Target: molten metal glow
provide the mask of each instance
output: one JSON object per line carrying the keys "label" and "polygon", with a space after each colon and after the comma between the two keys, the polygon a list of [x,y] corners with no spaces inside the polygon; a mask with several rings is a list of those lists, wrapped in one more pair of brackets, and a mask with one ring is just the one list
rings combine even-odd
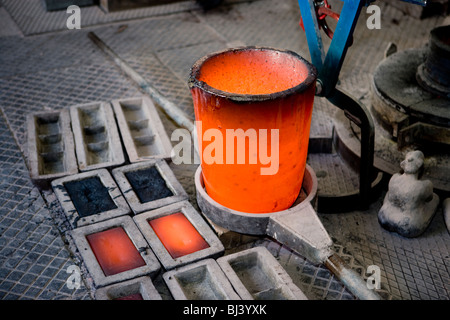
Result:
{"label": "molten metal glow", "polygon": [[195,228],[184,215],[183,213],[180,212],[172,214],[149,221],[150,225],[157,235],[160,240],[173,259],[186,255],[209,247],[208,243],[203,238]]}
{"label": "molten metal glow", "polygon": [[[200,67],[197,79],[218,90],[233,94],[248,95],[244,103],[231,101],[228,96],[209,92],[200,87],[193,87],[191,91],[193,99],[196,121],[201,122],[202,126],[197,126],[197,134],[202,155],[211,155],[220,160],[207,162],[208,158],[203,158],[201,163],[206,192],[221,205],[234,210],[250,213],[268,213],[287,209],[294,203],[301,189],[306,163],[315,87],[314,83],[298,91],[294,90],[301,83],[307,83],[308,76],[312,74],[305,62],[293,55],[271,50],[244,50],[216,55],[206,60]],[[212,129],[218,132],[214,137],[227,137],[227,131],[243,130],[242,138],[227,139],[221,144],[212,138],[205,139],[205,133]],[[261,171],[272,168],[272,159],[278,159],[276,170],[271,170],[263,175]],[[295,91],[277,98],[275,94],[288,89]],[[271,95],[269,99],[260,102],[256,95]],[[240,153],[245,155],[245,161],[239,163],[236,158]],[[221,158],[232,159],[234,155],[235,161],[220,162]],[[256,141],[260,147],[254,152]],[[273,139],[272,133],[277,133],[277,139]],[[250,161],[251,156],[258,161]],[[251,132],[256,132],[253,139]],[[269,163],[263,159],[271,159]],[[265,149],[266,155],[262,156]]]}
{"label": "molten metal glow", "polygon": [[140,267],[145,265],[145,262],[142,258],[134,245],[122,227],[117,227],[108,230],[88,235],[86,237],[91,248],[105,275],[110,276],[122,272]]}
{"label": "molten metal glow", "polygon": [[295,87],[304,81],[308,74],[308,70],[304,63],[297,59],[286,54],[273,51],[239,51],[222,55],[218,58],[211,58],[204,63],[201,69],[199,80],[204,82],[214,88],[227,92],[241,94],[269,94],[286,90]]}

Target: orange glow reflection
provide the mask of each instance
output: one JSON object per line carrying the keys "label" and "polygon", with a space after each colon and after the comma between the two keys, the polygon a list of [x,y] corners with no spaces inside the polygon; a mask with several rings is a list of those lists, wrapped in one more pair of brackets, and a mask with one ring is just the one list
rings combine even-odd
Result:
{"label": "orange glow reflection", "polygon": [[117,227],[108,230],[88,235],[86,237],[91,248],[105,275],[110,276],[125,271],[137,268],[145,265],[145,262],[142,258],[134,245],[122,227]]}
{"label": "orange glow reflection", "polygon": [[149,221],[150,225],[160,240],[173,259],[186,255],[209,247],[208,243],[203,238],[195,228],[184,215],[183,213],[180,212],[172,214]]}

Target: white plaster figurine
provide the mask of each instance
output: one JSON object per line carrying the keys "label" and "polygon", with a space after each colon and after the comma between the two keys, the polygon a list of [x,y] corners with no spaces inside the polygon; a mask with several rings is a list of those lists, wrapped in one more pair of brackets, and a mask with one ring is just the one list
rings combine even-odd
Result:
{"label": "white plaster figurine", "polygon": [[436,212],[437,207],[439,203],[439,197],[433,191],[433,186],[430,180],[420,180],[421,173],[423,172],[424,156],[421,151],[412,151],[407,153],[405,159],[400,165],[403,172],[394,174],[389,182],[389,188],[384,200],[383,205],[378,214],[378,220],[382,227],[387,230],[392,231],[409,238],[416,237],[423,233],[429,225]]}

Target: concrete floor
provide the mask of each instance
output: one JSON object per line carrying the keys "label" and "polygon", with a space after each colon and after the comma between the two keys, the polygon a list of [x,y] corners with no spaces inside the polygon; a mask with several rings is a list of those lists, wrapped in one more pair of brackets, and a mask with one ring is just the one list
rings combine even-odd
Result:
{"label": "concrete floor", "polygon": [[[297,2],[293,0],[274,1],[266,0],[243,1],[225,0],[221,7],[205,12],[192,1],[106,14],[96,6],[81,8],[81,30],[67,30],[66,20],[69,15],[64,11],[47,13],[40,0],[19,1],[0,0],[0,138],[0,299],[8,300],[25,299],[57,300],[66,299],[93,299],[95,291],[91,279],[73,245],[65,235],[70,228],[53,193],[49,191],[42,191],[31,183],[26,162],[26,115],[31,112],[65,108],[75,104],[130,97],[142,94],[139,87],[94,45],[86,35],[92,30],[124,60],[166,97],[193,119],[193,106],[186,82],[190,67],[199,58],[208,53],[231,46],[258,45],[290,49],[309,59],[309,54],[304,33],[298,25],[300,16]],[[355,210],[350,212],[318,214],[335,244],[334,249],[356,271],[365,279],[368,265],[377,265],[381,271],[381,289],[377,291],[383,299],[449,300],[450,294],[450,237],[445,225],[441,206],[426,233],[417,238],[407,239],[382,229],[376,219],[384,195],[384,191],[367,211]],[[347,55],[340,77],[340,85],[365,104],[369,104],[369,82],[371,73],[383,57],[383,51],[389,42],[395,42],[400,50],[426,45],[431,28],[450,22],[443,15],[420,20],[409,16],[385,2],[380,2],[382,25],[381,30],[369,30],[365,24],[368,14],[363,11],[355,31],[354,42]],[[351,300],[356,298],[324,266],[312,264],[286,247],[270,239],[230,234],[222,238],[227,254],[255,246],[266,246],[309,299],[326,300],[336,299]],[[357,189],[357,173],[350,171],[338,155],[311,154],[308,161],[319,175],[319,194],[339,194]],[[320,98],[315,101],[311,139],[332,137],[334,107]],[[170,165],[192,201],[196,205],[193,177],[196,165]],[[80,289],[70,289],[66,284],[68,267],[75,264],[81,267],[83,283]],[[163,113],[159,112],[169,136],[177,126]],[[172,299],[159,277],[154,283],[164,299]],[[338,8],[341,1],[329,1]]]}

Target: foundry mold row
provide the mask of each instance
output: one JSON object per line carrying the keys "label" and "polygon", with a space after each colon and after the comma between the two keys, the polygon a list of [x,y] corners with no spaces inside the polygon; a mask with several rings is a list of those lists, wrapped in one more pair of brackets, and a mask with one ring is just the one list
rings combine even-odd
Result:
{"label": "foundry mold row", "polygon": [[165,161],[163,160],[155,160],[151,161],[141,162],[117,168],[111,171],[116,181],[132,210],[135,214],[165,206],[170,204],[188,199],[188,196]]}
{"label": "foundry mold row", "polygon": [[97,102],[75,105],[59,111],[41,112],[27,115],[27,155],[31,178],[40,187],[47,188],[50,180],[80,172],[104,168],[111,168],[119,166],[125,163],[126,159],[122,146],[121,135],[130,163],[155,159],[170,159],[171,143],[169,139],[154,105],[148,97],[142,96],[134,98],[120,99],[110,102]]}
{"label": "foundry mold row", "polygon": [[74,142],[70,126],[70,116],[67,108],[60,111],[35,113],[27,115],[27,141],[28,145],[27,154],[31,178],[39,185],[46,185],[50,180],[67,175],[78,173],[78,169],[74,149]]}
{"label": "foundry mold row", "polygon": [[167,135],[153,103],[148,97],[136,98],[117,100],[112,100],[112,105],[117,118],[118,125],[131,163],[156,158],[160,158],[169,159],[172,147],[171,143]]}
{"label": "foundry mold row", "polygon": [[109,172],[105,169],[100,169],[65,177],[52,181],[51,185],[61,205],[67,219],[73,228],[102,221],[130,213],[130,209]]}

